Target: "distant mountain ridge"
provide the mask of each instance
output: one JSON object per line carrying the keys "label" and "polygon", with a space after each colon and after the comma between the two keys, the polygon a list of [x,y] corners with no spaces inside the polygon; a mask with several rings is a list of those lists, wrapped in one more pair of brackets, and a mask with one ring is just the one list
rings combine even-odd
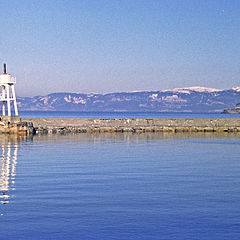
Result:
{"label": "distant mountain ridge", "polygon": [[45,96],[25,97],[18,97],[17,100],[19,109],[23,111],[31,111],[35,110],[40,111],[112,111],[135,112],[222,112],[224,108],[229,108],[233,107],[240,102],[240,87],[236,87],[226,90],[218,90],[220,89],[202,87],[196,86],[198,87],[175,88],[170,90],[149,91],[120,92],[104,94],[91,93],[87,94],[81,93],[67,93],[69,92],[52,93]]}

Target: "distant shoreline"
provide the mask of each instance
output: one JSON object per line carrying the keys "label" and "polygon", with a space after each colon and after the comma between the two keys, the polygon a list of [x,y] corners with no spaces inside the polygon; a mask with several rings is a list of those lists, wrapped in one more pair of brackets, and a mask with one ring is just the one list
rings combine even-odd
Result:
{"label": "distant shoreline", "polygon": [[26,97],[21,97],[17,98],[18,105],[21,112],[24,109],[26,111],[73,111],[92,112],[94,111],[107,112],[160,112],[164,113],[173,112],[173,113],[180,112],[221,112],[226,108],[230,108],[240,102],[240,87],[236,87],[229,89],[222,90],[197,86],[199,87],[187,87],[164,90],[148,91],[126,92],[116,92],[103,94],[89,93],[70,93],[68,92],[52,93],[42,96]]}

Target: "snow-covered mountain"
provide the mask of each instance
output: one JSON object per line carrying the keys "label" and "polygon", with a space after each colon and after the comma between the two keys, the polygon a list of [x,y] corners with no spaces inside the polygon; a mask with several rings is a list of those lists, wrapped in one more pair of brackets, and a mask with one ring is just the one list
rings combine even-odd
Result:
{"label": "snow-covered mountain", "polygon": [[171,90],[162,90],[162,92],[170,91],[177,92],[181,92],[190,94],[191,91],[202,92],[216,92],[223,91],[218,89],[212,88],[210,88],[198,86],[194,86],[194,87],[177,88],[175,88]]}
{"label": "snow-covered mountain", "polygon": [[20,97],[17,99],[19,108],[21,110],[56,111],[132,111],[171,112],[220,112],[225,108],[231,108],[240,102],[240,87],[236,87],[226,90],[221,90],[212,88],[198,87],[187,87],[185,88],[177,88],[170,90],[131,92],[126,92],[103,94],[89,93],[91,94],[75,93],[68,93],[66,92],[49,94],[45,96],[25,97]]}

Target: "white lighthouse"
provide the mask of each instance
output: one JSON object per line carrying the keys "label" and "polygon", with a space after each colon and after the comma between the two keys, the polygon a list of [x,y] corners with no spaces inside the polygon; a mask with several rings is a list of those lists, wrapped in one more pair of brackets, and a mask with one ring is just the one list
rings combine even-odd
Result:
{"label": "white lighthouse", "polygon": [[6,64],[4,64],[4,71],[1,75],[0,73],[0,85],[2,89],[2,94],[0,98],[0,101],[2,101],[2,116],[6,116],[6,108],[7,110],[7,114],[10,118],[12,116],[11,109],[11,101],[13,104],[15,113],[14,116],[18,116],[18,112],[16,99],[15,88],[14,84],[16,83],[16,78],[7,73],[6,68]]}

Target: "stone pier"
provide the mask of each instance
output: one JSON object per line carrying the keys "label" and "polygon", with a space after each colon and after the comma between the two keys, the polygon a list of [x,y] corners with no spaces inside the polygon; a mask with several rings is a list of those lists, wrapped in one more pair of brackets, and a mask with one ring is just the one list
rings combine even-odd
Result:
{"label": "stone pier", "polygon": [[33,134],[33,124],[30,122],[26,122],[21,120],[19,116],[6,116],[0,115],[0,134],[12,134],[25,135],[29,135]]}
{"label": "stone pier", "polygon": [[169,132],[173,133],[182,132],[240,132],[240,119],[205,119],[167,118],[118,118],[114,119],[108,118],[25,118],[21,120],[29,125],[33,124],[33,134],[54,134],[61,133],[59,134],[72,133],[92,133],[96,132],[101,133],[107,132],[111,133],[118,132],[130,132],[134,133],[149,132]]}

